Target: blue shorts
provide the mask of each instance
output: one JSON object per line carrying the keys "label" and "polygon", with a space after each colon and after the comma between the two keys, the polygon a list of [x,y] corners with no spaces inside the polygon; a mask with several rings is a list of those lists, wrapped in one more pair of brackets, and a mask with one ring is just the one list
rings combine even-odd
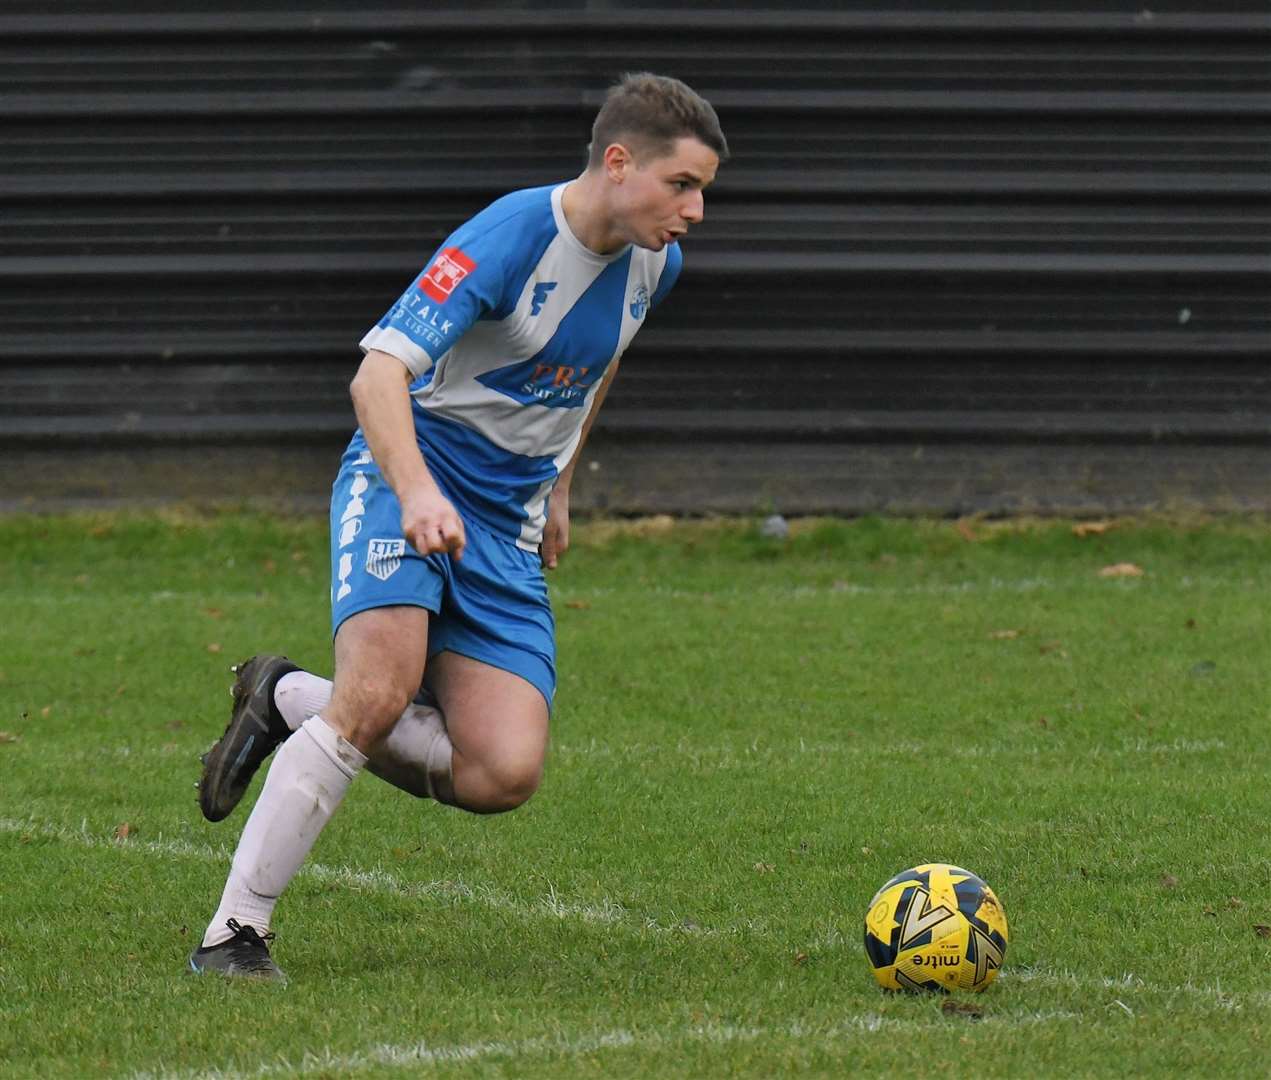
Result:
{"label": "blue shorts", "polygon": [[556,683],[554,621],[539,557],[464,516],[466,544],[461,560],[445,554],[420,555],[402,536],[400,503],[367,452],[355,446],[346,451],[333,489],[331,513],[332,611],[334,633],[349,616],[373,608],[401,605],[420,606],[431,612],[428,640],[428,657],[447,649],[527,679],[543,694],[550,711]]}

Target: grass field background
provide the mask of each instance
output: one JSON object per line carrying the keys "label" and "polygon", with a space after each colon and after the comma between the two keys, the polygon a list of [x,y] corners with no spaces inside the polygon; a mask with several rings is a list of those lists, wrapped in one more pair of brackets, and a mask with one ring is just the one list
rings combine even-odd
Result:
{"label": "grass field background", "polygon": [[[1271,1053],[1271,699],[1268,694],[1271,523],[1247,519],[1122,521],[1101,532],[1062,522],[797,521],[788,540],[764,540],[754,522],[588,524],[553,578],[562,674],[546,782],[518,812],[483,819],[412,799],[364,775],[277,909],[275,955],[292,980],[285,989],[188,975],[184,962],[215,906],[246,809],[213,827],[194,804],[197,756],[223,729],[232,661],[272,649],[329,672],[326,523],[240,512],[0,518],[0,1077],[35,1076],[746,1076],[942,1073],[991,1076],[1267,1074]],[[872,892],[897,870],[933,859],[967,866],[993,885],[1010,917],[1011,943],[1002,977],[977,997],[891,996],[876,989],[862,956],[861,921]]]}

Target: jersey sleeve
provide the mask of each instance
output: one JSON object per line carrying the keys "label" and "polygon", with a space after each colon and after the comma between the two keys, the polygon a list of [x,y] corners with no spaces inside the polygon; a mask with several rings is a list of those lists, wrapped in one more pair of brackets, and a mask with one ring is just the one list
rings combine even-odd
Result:
{"label": "jersey sleeve", "polygon": [[682,253],[678,242],[668,246],[666,262],[660,275],[657,286],[651,298],[650,307],[655,309],[674,286],[679,276],[682,265]]}
{"label": "jersey sleeve", "polygon": [[473,324],[502,305],[505,286],[504,260],[496,243],[496,231],[478,232],[464,225],[447,239],[428,265],[377,324],[359,342],[364,353],[374,349],[398,357],[416,379],[427,373]]}

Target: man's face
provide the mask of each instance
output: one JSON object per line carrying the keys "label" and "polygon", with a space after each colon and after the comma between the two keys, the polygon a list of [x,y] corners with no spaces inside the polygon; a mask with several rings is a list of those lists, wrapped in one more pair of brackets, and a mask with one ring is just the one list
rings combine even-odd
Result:
{"label": "man's face", "polygon": [[687,232],[689,227],[703,220],[704,210],[703,189],[714,180],[719,164],[718,154],[695,138],[680,137],[669,155],[639,162],[630,158],[622,172],[622,181],[616,192],[615,215],[625,239],[643,248],[658,251]]}

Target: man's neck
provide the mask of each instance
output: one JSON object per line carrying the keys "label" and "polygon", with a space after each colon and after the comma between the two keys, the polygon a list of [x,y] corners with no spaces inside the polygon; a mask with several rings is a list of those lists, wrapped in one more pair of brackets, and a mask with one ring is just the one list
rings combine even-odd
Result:
{"label": "man's neck", "polygon": [[602,209],[601,192],[594,176],[587,171],[566,185],[563,193],[562,207],[566,220],[575,237],[588,249],[598,255],[611,255],[625,246],[625,241],[610,228],[607,214]]}

